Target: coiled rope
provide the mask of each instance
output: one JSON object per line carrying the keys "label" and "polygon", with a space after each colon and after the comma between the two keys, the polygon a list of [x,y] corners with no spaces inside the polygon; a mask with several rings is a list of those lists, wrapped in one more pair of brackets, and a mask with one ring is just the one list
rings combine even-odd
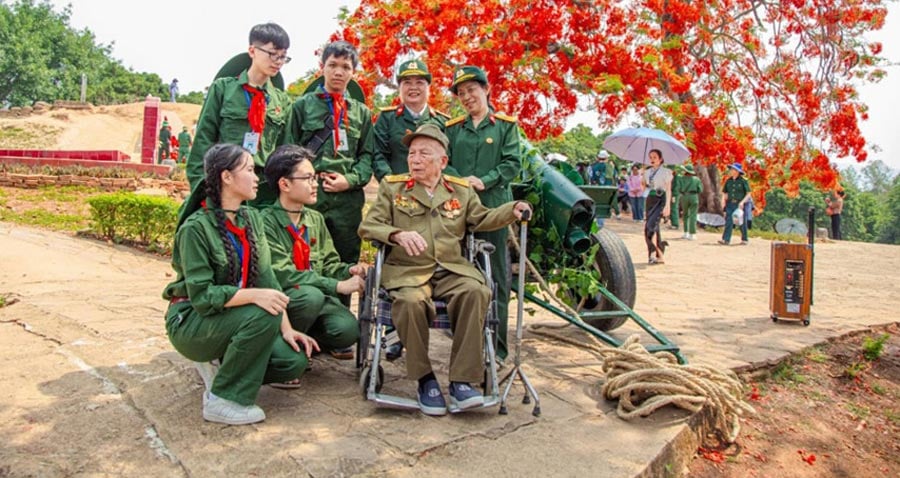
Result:
{"label": "coiled rope", "polygon": [[[647,416],[668,404],[695,413],[707,406],[713,416],[713,430],[721,440],[732,444],[740,433],[740,417],[747,413],[754,414],[755,410],[743,400],[743,386],[736,374],[731,370],[701,365],[680,365],[673,354],[665,352],[651,354],[640,343],[640,335],[634,334],[627,338],[619,348],[611,347],[591,335],[587,335],[594,343],[585,343],[549,330],[562,328],[555,324],[533,324],[528,327],[531,332],[589,350],[601,359],[601,369],[607,378],[600,388],[601,395],[608,400],[618,400],[617,415],[624,420]],[[544,296],[555,301],[574,317],[580,319],[577,312],[550,293],[548,284],[526,256],[526,264],[530,272],[537,279]],[[516,249],[521,253],[515,234],[510,234]]]}

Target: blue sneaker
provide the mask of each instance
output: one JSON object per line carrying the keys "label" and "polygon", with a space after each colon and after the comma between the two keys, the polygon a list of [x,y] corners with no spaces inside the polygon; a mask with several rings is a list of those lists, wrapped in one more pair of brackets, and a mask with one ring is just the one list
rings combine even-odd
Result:
{"label": "blue sneaker", "polygon": [[432,379],[427,381],[424,385],[419,385],[417,393],[417,398],[418,404],[422,413],[432,416],[441,416],[447,413],[446,403],[436,380]]}
{"label": "blue sneaker", "polygon": [[451,382],[449,389],[451,403],[460,410],[464,410],[483,406],[484,402],[484,398],[482,394],[471,387],[468,383],[460,382]]}

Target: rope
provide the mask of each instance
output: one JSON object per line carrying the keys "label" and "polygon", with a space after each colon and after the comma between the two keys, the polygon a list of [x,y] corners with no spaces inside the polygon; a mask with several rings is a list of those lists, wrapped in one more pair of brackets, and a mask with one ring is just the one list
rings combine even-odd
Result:
{"label": "rope", "polygon": [[[675,355],[667,352],[652,354],[641,345],[639,335],[635,334],[628,337],[619,348],[610,347],[592,335],[587,335],[594,343],[585,343],[544,329],[561,328],[548,324],[534,324],[528,328],[533,333],[584,348],[598,356],[602,362],[601,369],[607,377],[600,390],[602,396],[609,400],[618,400],[617,415],[624,420],[648,416],[658,409],[670,405],[695,413],[707,405],[713,416],[713,430],[721,440],[732,444],[740,433],[740,417],[747,413],[754,414],[755,410],[742,399],[743,386],[734,371],[699,365],[679,365]],[[526,264],[530,272],[536,277],[544,295],[553,297],[545,280],[526,256]],[[570,315],[580,320],[579,314],[569,306],[557,300]],[[523,254],[514,234],[510,234],[516,250]]]}

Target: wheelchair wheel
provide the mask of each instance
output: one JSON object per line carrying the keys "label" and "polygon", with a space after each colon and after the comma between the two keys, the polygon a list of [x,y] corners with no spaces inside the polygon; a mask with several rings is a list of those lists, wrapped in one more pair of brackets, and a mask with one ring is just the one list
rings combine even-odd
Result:
{"label": "wheelchair wheel", "polygon": [[374,322],[374,318],[371,316],[372,310],[372,300],[374,300],[374,271],[366,276],[366,279],[364,292],[358,302],[358,315],[359,337],[356,350],[356,365],[357,369],[362,368],[368,359],[369,348],[371,341]]}
{"label": "wheelchair wheel", "polygon": [[[602,285],[630,308],[634,306],[636,295],[636,281],[633,262],[623,241],[612,231],[605,229],[601,229],[592,237],[600,246],[595,258],[595,267],[599,268]],[[610,331],[622,325],[629,318],[624,314],[619,317],[596,319],[587,319],[586,322],[602,331]],[[616,306],[599,293],[594,297],[586,300],[583,310],[588,311],[604,311],[615,310]]]}
{"label": "wheelchair wheel", "polygon": [[[371,380],[370,366],[364,366],[360,372],[359,383],[361,392],[364,399],[368,399],[367,393]],[[375,391],[380,394],[384,381],[384,372],[382,366],[379,365],[377,371],[377,381],[375,385]]]}

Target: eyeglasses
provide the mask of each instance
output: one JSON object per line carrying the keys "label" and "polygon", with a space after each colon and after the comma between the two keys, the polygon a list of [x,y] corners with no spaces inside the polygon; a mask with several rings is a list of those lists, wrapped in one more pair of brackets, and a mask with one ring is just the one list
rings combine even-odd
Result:
{"label": "eyeglasses", "polygon": [[313,174],[314,175],[294,176],[285,176],[285,179],[294,180],[299,180],[308,182],[310,184],[316,184],[317,182],[317,176]]}
{"label": "eyeglasses", "polygon": [[269,51],[261,47],[254,45],[254,48],[263,52],[267,54],[272,61],[277,63],[282,62],[286,64],[291,62],[292,58],[286,55],[277,55],[275,52]]}

